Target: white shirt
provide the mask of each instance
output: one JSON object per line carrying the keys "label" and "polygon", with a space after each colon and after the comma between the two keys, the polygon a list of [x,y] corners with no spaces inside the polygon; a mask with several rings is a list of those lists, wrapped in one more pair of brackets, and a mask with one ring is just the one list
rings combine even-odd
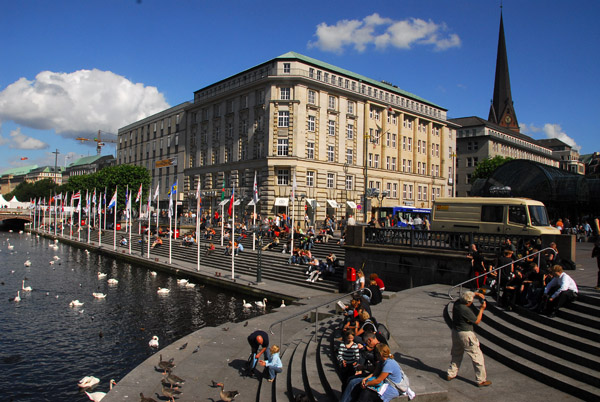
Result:
{"label": "white shirt", "polygon": [[559,286],[559,289],[551,296],[552,300],[559,296],[560,293],[564,291],[571,290],[576,293],[578,293],[578,289],[576,284],[574,280],[570,276],[563,272],[559,277],[554,277],[548,284],[545,289],[544,294],[548,294],[551,289],[556,286]]}
{"label": "white shirt", "polygon": [[349,226],[356,225],[356,221],[354,217],[349,217],[347,221],[347,223]]}

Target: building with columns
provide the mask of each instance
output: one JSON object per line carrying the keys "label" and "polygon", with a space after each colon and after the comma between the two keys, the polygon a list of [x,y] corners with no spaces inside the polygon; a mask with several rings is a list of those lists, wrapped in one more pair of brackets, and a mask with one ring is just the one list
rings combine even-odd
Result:
{"label": "building with columns", "polygon": [[[306,212],[311,222],[320,222],[328,215],[338,217],[354,214],[359,222],[377,212],[383,216],[396,206],[410,206],[429,208],[436,197],[451,195],[452,163],[458,125],[446,121],[446,109],[401,89],[390,83],[378,81],[297,53],[290,52],[196,91],[193,102],[185,106],[188,157],[185,161],[186,190],[192,194],[199,179],[203,192],[203,209],[213,212],[221,203],[223,188],[226,192],[225,203],[234,185],[242,213],[250,211],[254,180],[256,174],[259,197],[258,210],[263,217],[282,213],[293,214],[301,222]],[[295,182],[295,205],[290,201]]]}

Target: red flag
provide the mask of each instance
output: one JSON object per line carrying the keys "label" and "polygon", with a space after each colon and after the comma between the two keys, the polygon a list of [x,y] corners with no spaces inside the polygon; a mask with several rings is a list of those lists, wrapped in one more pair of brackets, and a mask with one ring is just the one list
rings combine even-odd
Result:
{"label": "red flag", "polygon": [[21,157],[21,159],[20,157],[21,161],[26,160],[29,158],[27,157]]}
{"label": "red flag", "polygon": [[232,193],[228,210],[228,213],[231,217],[233,208],[234,202],[234,197],[235,189],[233,186]]}

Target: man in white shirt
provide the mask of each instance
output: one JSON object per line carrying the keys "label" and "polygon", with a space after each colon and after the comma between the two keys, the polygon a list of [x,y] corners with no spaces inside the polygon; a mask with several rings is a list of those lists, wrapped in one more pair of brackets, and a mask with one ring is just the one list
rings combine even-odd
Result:
{"label": "man in white shirt", "polygon": [[350,226],[356,225],[356,221],[354,217],[352,216],[354,215],[349,215],[348,219],[347,220],[347,225]]}
{"label": "man in white shirt", "polygon": [[[547,297],[548,303],[547,307],[548,311],[548,316],[552,317],[556,316],[556,313],[565,303],[574,301],[577,298],[578,290],[576,283],[570,276],[563,272],[563,268],[559,265],[555,265],[552,270],[553,279],[546,285],[544,292],[544,297]],[[550,294],[551,290],[553,293]]]}

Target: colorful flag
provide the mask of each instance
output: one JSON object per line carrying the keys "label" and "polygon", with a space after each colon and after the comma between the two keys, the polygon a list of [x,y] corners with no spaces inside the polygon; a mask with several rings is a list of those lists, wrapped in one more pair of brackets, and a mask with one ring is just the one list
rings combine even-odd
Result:
{"label": "colorful flag", "polygon": [[196,193],[198,214],[202,204],[201,195],[201,180],[202,179],[198,178],[197,190]]}
{"label": "colorful flag", "polygon": [[54,198],[56,200],[61,200],[62,198],[62,192],[61,194],[55,195]]}
{"label": "colorful flag", "polygon": [[71,199],[74,200],[79,200],[81,197],[80,191],[76,192],[78,193],[74,193]]}
{"label": "colorful flag", "polygon": [[232,214],[234,202],[235,187],[233,187],[230,201],[228,211],[228,213],[231,217],[232,215]]}
{"label": "colorful flag", "polygon": [[21,157],[20,159],[21,161],[26,160],[29,158],[27,157]]}
{"label": "colorful flag", "polygon": [[140,199],[142,194],[142,184],[140,184],[140,187],[137,194],[135,202],[139,202]]}
{"label": "colorful flag", "polygon": [[259,200],[258,195],[257,178],[257,174],[255,170],[254,184],[253,189],[253,195],[254,205],[256,205]]}
{"label": "colorful flag", "polygon": [[131,213],[131,191],[128,193],[130,193],[128,197],[127,198],[126,212],[126,216],[129,220]]}
{"label": "colorful flag", "polygon": [[171,189],[171,194],[176,195],[177,191],[177,182],[176,180]]}
{"label": "colorful flag", "polygon": [[113,208],[116,204],[117,200],[117,189],[116,189],[114,194],[107,208],[109,209]]}
{"label": "colorful flag", "polygon": [[222,189],[221,200],[222,202],[225,198],[225,178],[223,178],[223,184]]}
{"label": "colorful flag", "polygon": [[158,198],[159,194],[159,185],[158,183],[153,197],[153,201],[154,201]]}
{"label": "colorful flag", "polygon": [[173,192],[170,192],[169,195],[169,200],[168,217],[171,218],[172,218],[173,214]]}

